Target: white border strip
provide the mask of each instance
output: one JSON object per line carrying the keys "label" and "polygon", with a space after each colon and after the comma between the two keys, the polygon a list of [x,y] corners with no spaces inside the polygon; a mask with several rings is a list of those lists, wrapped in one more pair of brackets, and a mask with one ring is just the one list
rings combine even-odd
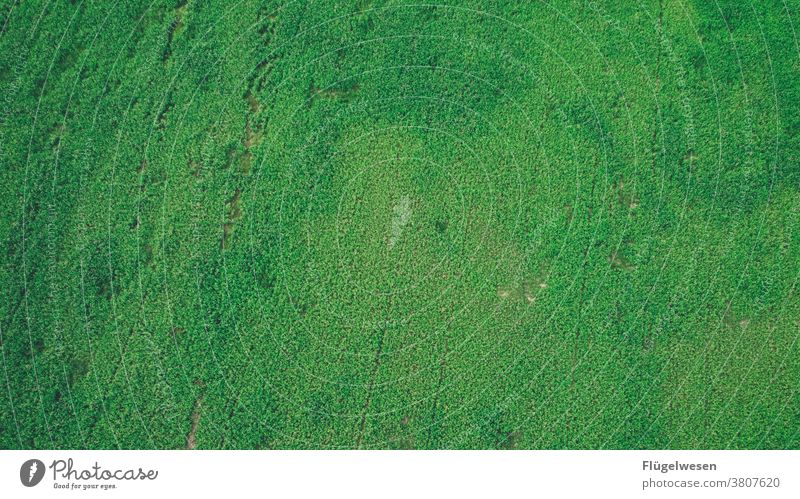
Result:
{"label": "white border strip", "polygon": [[[800,451],[0,451],[0,498],[68,497],[148,498],[157,497],[217,497],[227,494],[244,497],[383,498],[450,497],[657,497],[758,497],[769,498],[800,497]],[[41,460],[47,468],[39,484],[26,488],[20,479],[21,465],[31,459]],[[157,471],[155,479],[124,480],[78,479],[76,475],[83,474],[124,476],[125,471],[132,469],[136,475],[140,466],[144,472]],[[658,488],[658,482],[675,484],[693,482],[689,487]],[[64,464],[73,459],[73,474],[64,479]],[[691,464],[708,465],[703,469],[679,469]],[[61,470],[54,480],[53,462]],[[113,484],[115,488],[103,490],[98,486]],[[84,490],[83,485],[98,485],[93,489]]]}

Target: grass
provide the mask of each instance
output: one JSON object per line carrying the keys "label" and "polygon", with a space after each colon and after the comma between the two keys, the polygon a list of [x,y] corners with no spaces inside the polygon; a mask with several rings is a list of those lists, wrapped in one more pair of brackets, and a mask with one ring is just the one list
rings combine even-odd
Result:
{"label": "grass", "polygon": [[0,448],[800,448],[800,92],[797,2],[700,1],[454,2],[432,5],[401,1],[309,2],[241,1],[11,2],[0,7],[0,262],[0,347],[4,381],[0,395]]}

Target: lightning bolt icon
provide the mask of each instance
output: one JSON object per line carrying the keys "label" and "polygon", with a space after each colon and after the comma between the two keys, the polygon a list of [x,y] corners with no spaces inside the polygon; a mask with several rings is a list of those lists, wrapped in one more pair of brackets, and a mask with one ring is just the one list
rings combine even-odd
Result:
{"label": "lightning bolt icon", "polygon": [[34,476],[37,471],[38,467],[37,463],[34,461],[31,465],[29,473],[29,483],[31,482]]}

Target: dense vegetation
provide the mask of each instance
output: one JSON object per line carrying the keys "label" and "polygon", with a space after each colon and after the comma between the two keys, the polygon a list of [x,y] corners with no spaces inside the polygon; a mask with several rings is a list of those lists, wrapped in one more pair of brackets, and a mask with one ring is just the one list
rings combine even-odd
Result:
{"label": "dense vegetation", "polygon": [[6,1],[0,8],[0,353],[0,448],[800,448],[800,61],[800,4],[795,0],[594,0],[535,2],[457,1],[427,5],[404,1]]}

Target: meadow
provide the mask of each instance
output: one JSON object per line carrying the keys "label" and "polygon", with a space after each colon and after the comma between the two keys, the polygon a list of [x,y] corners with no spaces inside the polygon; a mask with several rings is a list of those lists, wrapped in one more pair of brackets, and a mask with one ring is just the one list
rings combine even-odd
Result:
{"label": "meadow", "polygon": [[315,449],[479,449],[800,448],[800,25],[798,0],[657,0],[443,1],[104,0],[4,0],[0,13],[0,448]]}

